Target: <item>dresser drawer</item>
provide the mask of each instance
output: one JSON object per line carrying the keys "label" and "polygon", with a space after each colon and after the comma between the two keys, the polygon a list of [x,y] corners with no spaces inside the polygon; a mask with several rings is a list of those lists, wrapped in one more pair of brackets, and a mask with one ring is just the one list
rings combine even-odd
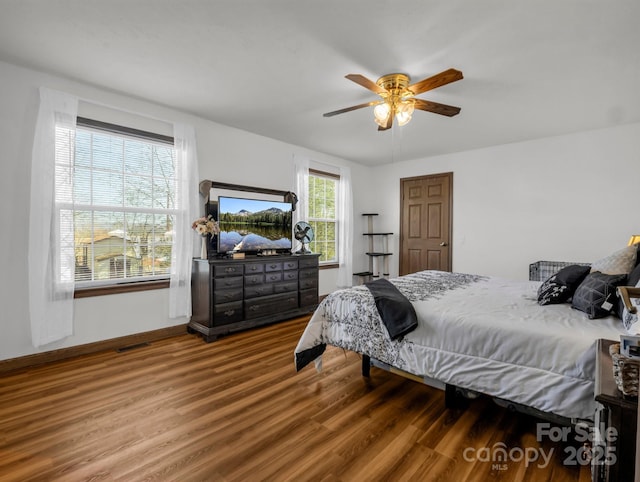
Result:
{"label": "dresser drawer", "polygon": [[298,268],[298,260],[292,260],[288,261],[284,261],[283,264],[283,269],[286,270],[297,270]]}
{"label": "dresser drawer", "polygon": [[242,288],[243,284],[243,276],[235,276],[233,277],[226,277],[218,278],[214,279],[214,290],[219,291],[217,290],[225,289],[238,288]]}
{"label": "dresser drawer", "polygon": [[243,274],[243,264],[229,264],[227,265],[214,265],[214,274],[215,278],[230,276],[235,276]]}
{"label": "dresser drawer", "polygon": [[291,291],[297,291],[298,289],[298,282],[296,281],[290,281],[292,282],[288,282],[278,283],[274,284],[274,293],[283,293]]}
{"label": "dresser drawer", "polygon": [[283,275],[282,271],[278,271],[276,272],[269,272],[265,273],[265,282],[268,283],[273,283],[282,281]]}
{"label": "dresser drawer", "polygon": [[307,289],[300,291],[300,307],[308,306],[312,307],[318,304],[318,289]]}
{"label": "dresser drawer", "polygon": [[213,322],[214,325],[220,325],[232,323],[240,321],[243,319],[242,301],[237,301],[237,302],[218,304],[214,305]]}
{"label": "dresser drawer", "polygon": [[299,278],[302,279],[313,278],[317,278],[318,276],[318,269],[304,269],[299,271]]}
{"label": "dresser drawer", "polygon": [[298,264],[300,269],[305,268],[317,267],[318,265],[318,257],[316,256],[304,257],[306,256],[301,256],[298,261]]}
{"label": "dresser drawer", "polygon": [[234,301],[241,301],[243,298],[243,289],[241,288],[237,288],[225,290],[215,290],[213,296],[214,300],[214,304],[226,303]]}
{"label": "dresser drawer", "polygon": [[245,287],[250,286],[259,285],[264,283],[264,274],[253,274],[251,275],[246,275],[244,278],[244,283]]}
{"label": "dresser drawer", "polygon": [[274,285],[270,283],[266,283],[268,284],[264,284],[252,286],[247,286],[244,291],[244,295],[246,299],[253,298],[263,296],[270,295],[274,293]]}
{"label": "dresser drawer", "polygon": [[274,262],[269,262],[264,265],[265,272],[281,271],[283,267],[283,263],[280,261],[272,261]]}
{"label": "dresser drawer", "polygon": [[298,294],[294,292],[290,292],[292,293],[273,295],[244,301],[245,315],[245,319],[255,318],[289,310],[298,308]]}
{"label": "dresser drawer", "polygon": [[294,281],[298,279],[298,272],[297,270],[293,270],[291,271],[283,271],[282,276],[282,280],[285,281]]}
{"label": "dresser drawer", "polygon": [[245,265],[245,274],[254,274],[263,273],[264,271],[264,264],[260,263],[251,263]]}
{"label": "dresser drawer", "polygon": [[299,289],[302,290],[308,289],[312,289],[312,288],[317,290],[318,286],[318,279],[316,278],[307,278],[303,279],[299,279]]}

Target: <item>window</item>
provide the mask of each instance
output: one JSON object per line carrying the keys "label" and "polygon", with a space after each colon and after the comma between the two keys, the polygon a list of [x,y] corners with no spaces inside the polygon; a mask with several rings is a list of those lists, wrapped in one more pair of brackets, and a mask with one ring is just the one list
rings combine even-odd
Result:
{"label": "window", "polygon": [[[73,175],[73,193],[56,192],[56,200],[63,220],[63,213],[72,213],[72,222],[67,224],[66,231],[72,231],[75,259],[75,281],[78,288],[168,278],[170,273],[174,223],[176,212],[176,155],[172,138],[81,118],[78,118],[75,134],[75,158],[71,168],[56,163],[56,175]],[[69,145],[70,132],[57,128],[56,154]]]}
{"label": "window", "polygon": [[322,264],[334,264],[338,262],[338,220],[337,199],[340,177],[336,175],[310,169],[308,179],[309,184],[308,189],[308,215],[309,223],[314,229],[314,239],[310,244],[311,252],[322,254],[318,261]]}

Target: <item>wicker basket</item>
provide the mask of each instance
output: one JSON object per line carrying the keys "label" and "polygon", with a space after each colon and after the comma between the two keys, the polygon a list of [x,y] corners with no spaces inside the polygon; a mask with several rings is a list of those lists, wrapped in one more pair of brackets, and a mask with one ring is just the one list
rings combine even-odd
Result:
{"label": "wicker basket", "polygon": [[612,358],[614,379],[619,390],[626,396],[638,397],[638,393],[640,366],[640,361],[628,358],[620,354],[620,344],[616,343],[609,346],[609,351]]}

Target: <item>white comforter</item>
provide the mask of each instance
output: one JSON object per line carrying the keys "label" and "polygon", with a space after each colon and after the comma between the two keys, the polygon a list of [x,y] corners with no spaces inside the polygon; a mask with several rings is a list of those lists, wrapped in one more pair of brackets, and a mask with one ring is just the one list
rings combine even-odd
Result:
{"label": "white comforter", "polygon": [[619,319],[613,317],[591,320],[582,312],[571,309],[569,304],[540,306],[535,302],[539,282],[516,282],[503,279],[434,271],[426,271],[390,280],[413,304],[419,319],[419,327],[399,341],[391,341],[376,309],[371,292],[363,286],[337,291],[325,298],[312,317],[296,349],[296,355],[324,344],[341,347],[362,353],[416,375],[434,378],[443,382],[570,418],[592,418],[594,413],[595,342],[599,338],[618,340],[623,328]]}

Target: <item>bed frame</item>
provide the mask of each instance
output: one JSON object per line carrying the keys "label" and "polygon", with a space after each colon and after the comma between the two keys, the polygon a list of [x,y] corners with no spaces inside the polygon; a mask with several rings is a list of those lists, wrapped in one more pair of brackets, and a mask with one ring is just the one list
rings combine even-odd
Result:
{"label": "bed frame", "polygon": [[[375,359],[362,353],[362,376],[366,378],[370,378],[370,371],[372,366],[402,376],[406,378],[444,391],[445,393],[445,406],[448,408],[465,408],[469,405],[469,401],[478,397],[487,395],[445,383],[439,380],[424,376],[420,376],[407,372]],[[561,416],[548,412],[544,412],[528,406],[495,397],[490,397],[494,403],[511,411],[520,413],[535,417],[558,425],[567,426],[573,426],[579,423],[591,425],[592,421],[573,419]]]}

